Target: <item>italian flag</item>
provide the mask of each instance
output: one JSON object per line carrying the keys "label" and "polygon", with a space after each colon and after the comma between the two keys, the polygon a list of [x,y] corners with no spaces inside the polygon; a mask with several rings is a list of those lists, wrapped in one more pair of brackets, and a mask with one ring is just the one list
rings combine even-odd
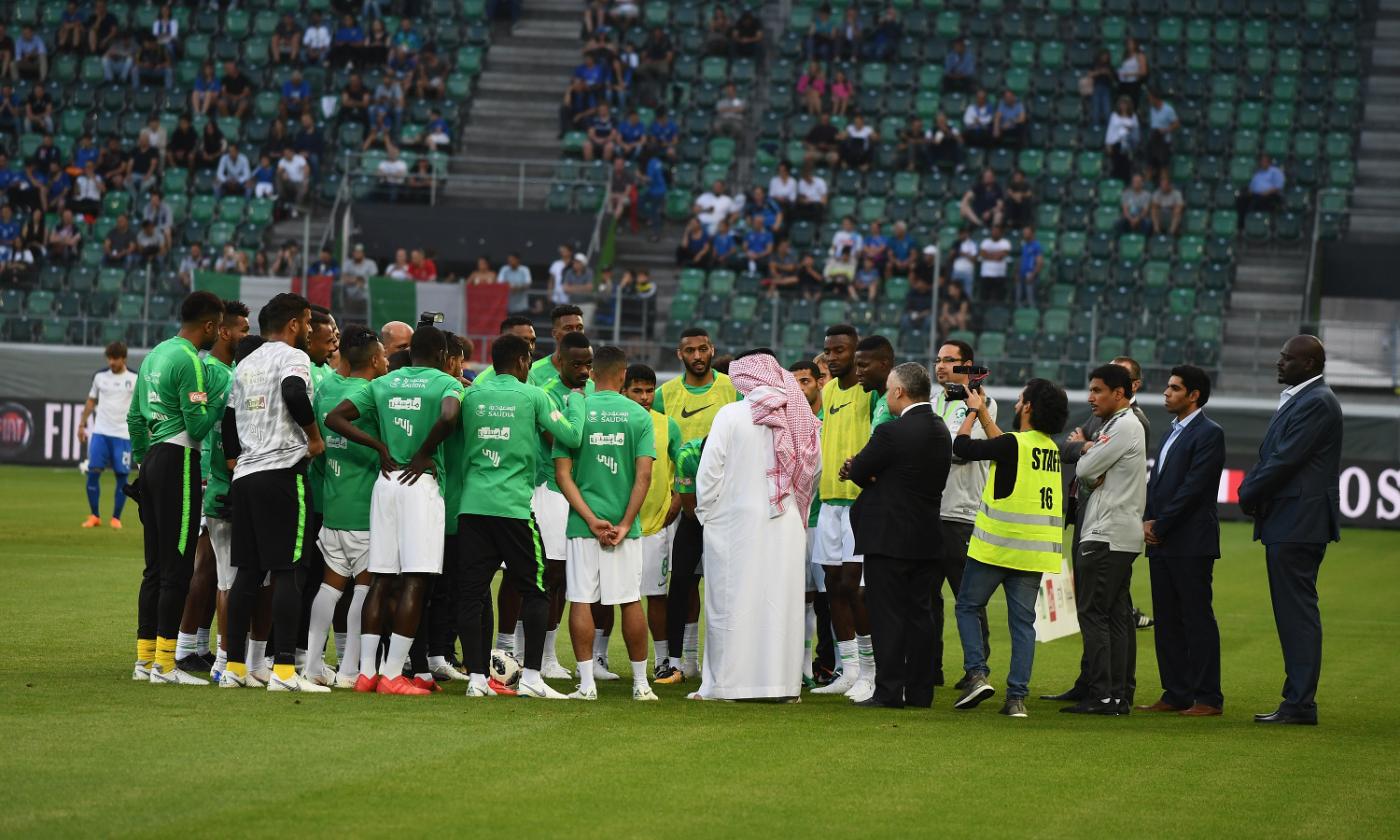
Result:
{"label": "italian flag", "polygon": [[275,295],[289,292],[305,296],[311,303],[330,308],[333,278],[323,276],[313,277],[306,280],[299,278],[248,276],[202,271],[196,272],[193,284],[195,290],[207,290],[226,300],[238,300],[248,306],[255,331],[257,322],[257,314]]}
{"label": "italian flag", "polygon": [[441,328],[473,338],[493,338],[498,334],[500,321],[507,315],[509,287],[505,284],[476,285],[470,286],[460,283],[417,282],[386,277],[372,277],[369,281],[369,321],[375,329],[390,321],[400,321],[415,326],[422,312],[440,312],[445,316]]}

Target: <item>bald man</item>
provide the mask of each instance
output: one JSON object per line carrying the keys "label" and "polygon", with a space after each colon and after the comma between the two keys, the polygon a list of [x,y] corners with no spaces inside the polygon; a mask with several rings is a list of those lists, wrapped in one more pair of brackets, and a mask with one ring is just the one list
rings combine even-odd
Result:
{"label": "bald man", "polygon": [[401,321],[392,321],[383,325],[380,331],[380,339],[388,355],[403,350],[408,350],[414,331],[410,325]]}
{"label": "bald man", "polygon": [[1314,335],[1298,335],[1284,343],[1277,364],[1278,382],[1286,386],[1259,448],[1259,460],[1237,489],[1241,511],[1255,519],[1254,539],[1264,544],[1271,599],[1286,673],[1280,705],[1274,712],[1254,715],[1256,723],[1314,725],[1319,721],[1315,697],[1321,669],[1322,632],[1316,580],[1328,543],[1340,540],[1339,476],[1342,447],[1342,414],[1339,402],[1324,380],[1325,349]]}

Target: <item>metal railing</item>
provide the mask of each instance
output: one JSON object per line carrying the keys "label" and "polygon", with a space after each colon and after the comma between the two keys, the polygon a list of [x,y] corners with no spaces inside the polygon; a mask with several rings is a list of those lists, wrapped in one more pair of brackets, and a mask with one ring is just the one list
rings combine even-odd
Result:
{"label": "metal railing", "polygon": [[[430,160],[431,175],[428,180],[428,203],[434,207],[446,192],[487,193],[497,200],[515,199],[516,209],[526,209],[536,203],[544,204],[554,186],[562,184],[572,189],[583,185],[607,186],[610,170],[595,163],[584,164],[566,159],[501,159],[466,155],[452,156],[439,153],[425,154],[406,153]],[[348,179],[363,176],[380,180],[376,172],[365,168],[365,162],[381,160],[381,155],[347,150],[339,157],[340,172]],[[415,175],[411,168],[401,189],[406,191],[406,182]],[[495,171],[464,172],[459,170],[472,168]]]}
{"label": "metal railing", "polygon": [[1306,278],[1299,321],[1300,333],[1315,333],[1317,328],[1316,302],[1314,298],[1315,280],[1319,258],[1319,250],[1321,222],[1321,209],[1318,190],[1314,190],[1312,197],[1313,212]]}

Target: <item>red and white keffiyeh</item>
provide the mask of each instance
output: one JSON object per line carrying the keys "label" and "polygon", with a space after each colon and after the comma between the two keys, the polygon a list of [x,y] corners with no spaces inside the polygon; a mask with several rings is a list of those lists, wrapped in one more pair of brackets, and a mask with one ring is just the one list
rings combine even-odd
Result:
{"label": "red and white keffiyeh", "polygon": [[775,450],[773,463],[767,472],[771,519],[784,513],[784,499],[791,496],[802,514],[809,509],[820,462],[820,420],[815,416],[792,374],[780,366],[774,357],[766,354],[755,354],[738,359],[730,364],[729,375],[737,390],[744,394],[754,423],[773,429]]}

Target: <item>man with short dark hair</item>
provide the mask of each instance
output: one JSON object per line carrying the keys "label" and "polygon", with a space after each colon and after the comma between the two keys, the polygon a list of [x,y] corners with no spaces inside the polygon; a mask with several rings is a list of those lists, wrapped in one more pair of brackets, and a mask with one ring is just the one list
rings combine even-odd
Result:
{"label": "man with short dark hair", "polygon": [[[122,528],[121,515],[126,497],[124,492],[132,460],[131,440],[126,421],[137,382],[137,374],[127,368],[127,348],[124,342],[116,341],[107,345],[103,354],[108,366],[95,374],[78,426],[79,440],[88,444],[86,490],[91,514],[82,524],[83,529],[101,526],[99,510],[101,472],[109,467],[115,475],[115,494],[110,524],[113,529]],[[96,417],[91,436],[88,431],[89,417]]]}
{"label": "man with short dark hair", "polygon": [[1154,636],[1162,694],[1155,703],[1136,707],[1142,711],[1178,712],[1188,717],[1221,715],[1224,699],[1220,682],[1220,638],[1212,606],[1212,577],[1214,562],[1220,553],[1217,496],[1220,476],[1225,464],[1225,440],[1222,428],[1202,411],[1211,393],[1211,380],[1204,370],[1191,365],[1174,366],[1164,393],[1166,411],[1174,416],[1170,430],[1158,449],[1149,480],[1143,527],[1152,582],[1152,600],[1156,622]]}
{"label": "man with short dark hair", "polygon": [[[827,599],[824,574],[814,561],[813,550],[821,503],[818,495],[814,492],[807,516],[807,554],[805,591],[806,597],[803,674],[803,686],[809,690],[818,686],[816,670],[819,663],[825,671],[822,675],[829,682],[831,669],[834,664],[834,643],[831,632],[829,603]],[[788,367],[814,414],[820,421],[824,416],[821,401],[824,375],[815,362],[806,360],[799,360]]]}
{"label": "man with short dark hair", "polygon": [[179,334],[155,347],[143,361],[127,416],[127,425],[132,444],[132,461],[140,466],[140,510],[144,531],[145,563],[138,601],[137,656],[132,678],[159,684],[204,685],[208,682],[184,673],[174,665],[178,627],[191,575],[195,547],[202,489],[195,453],[218,420],[215,405],[211,407],[199,350],[207,349],[216,338],[224,315],[224,302],[211,292],[201,291],[189,295],[181,305]]}

